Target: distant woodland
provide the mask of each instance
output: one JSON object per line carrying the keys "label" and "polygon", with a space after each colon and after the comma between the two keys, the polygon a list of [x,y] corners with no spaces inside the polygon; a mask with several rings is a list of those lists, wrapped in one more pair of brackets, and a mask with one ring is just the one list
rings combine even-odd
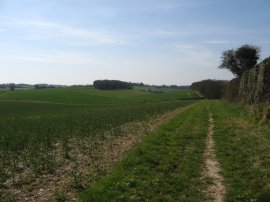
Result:
{"label": "distant woodland", "polygon": [[105,90],[122,89],[132,89],[132,85],[127,82],[125,82],[117,80],[96,80],[95,82],[94,80],[93,86],[98,89]]}

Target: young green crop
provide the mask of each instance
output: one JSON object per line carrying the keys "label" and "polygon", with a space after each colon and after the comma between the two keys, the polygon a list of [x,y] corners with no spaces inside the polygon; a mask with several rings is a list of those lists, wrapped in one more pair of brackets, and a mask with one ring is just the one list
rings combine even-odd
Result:
{"label": "young green crop", "polygon": [[[6,92],[0,95],[0,184],[5,183],[9,189],[15,188],[21,192],[22,190],[18,187],[32,186],[33,182],[40,179],[45,174],[53,175],[65,166],[84,161],[90,169],[99,170],[95,168],[97,157],[95,153],[98,147],[98,143],[104,143],[108,140],[118,139],[118,135],[122,135],[121,126],[125,125],[129,122],[145,120],[156,116],[177,108],[186,106],[194,103],[193,98],[200,99],[196,92],[190,91],[170,91],[157,94],[138,90],[125,90],[103,91],[90,88],[63,88],[59,89],[27,90],[10,92]],[[73,170],[70,174],[76,188],[81,187],[81,171],[71,168]],[[0,200],[9,198],[9,190],[0,188]],[[54,194],[59,198],[63,198],[61,190]],[[86,157],[79,160],[80,157]]]}
{"label": "young green crop", "polygon": [[50,102],[56,103],[75,104],[116,104],[139,103],[153,101],[159,101],[189,99],[197,99],[201,97],[196,92],[191,90],[183,90],[165,91],[161,93],[152,93],[142,90],[135,89],[131,90],[99,90],[92,88],[72,88],[71,87],[67,88],[43,89],[37,90],[32,90],[10,91],[0,95],[0,100],[8,100],[27,101]]}
{"label": "young green crop", "polygon": [[73,138],[77,139],[90,138],[101,138],[105,131],[109,131],[125,123],[157,115],[173,109],[191,104],[194,101],[174,101],[170,102],[141,103],[130,105],[110,105],[106,106],[78,105],[66,105],[38,103],[4,102],[0,102],[6,106],[3,109],[3,113],[0,117],[0,152],[1,156],[0,169],[0,180],[5,180],[11,168],[15,172],[18,167],[18,163],[31,167],[35,172],[39,172],[43,170],[52,170],[57,164],[54,154],[50,152],[54,147],[55,142],[60,142],[62,147],[61,149],[65,158],[69,158],[68,151],[68,141]]}

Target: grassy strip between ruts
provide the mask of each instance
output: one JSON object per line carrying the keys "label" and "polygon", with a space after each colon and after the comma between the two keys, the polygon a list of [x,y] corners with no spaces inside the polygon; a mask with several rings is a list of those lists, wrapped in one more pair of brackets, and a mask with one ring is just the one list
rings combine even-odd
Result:
{"label": "grassy strip between ruts", "polygon": [[221,101],[213,101],[211,107],[214,117],[215,122],[214,137],[216,144],[217,157],[218,157],[223,171],[222,175],[224,176],[226,189],[226,201],[270,201],[270,124],[260,124],[254,120],[253,114],[243,107]]}
{"label": "grassy strip between ruts", "polygon": [[205,146],[205,139],[207,134],[208,120],[208,114],[206,110],[207,102],[200,102],[179,115],[169,122],[165,124],[157,131],[146,137],[142,143],[138,144],[116,168],[109,175],[98,182],[81,196],[81,201],[201,201],[205,199],[204,194],[199,191],[204,189],[205,185],[202,181],[201,176],[201,171],[203,168],[203,153]]}

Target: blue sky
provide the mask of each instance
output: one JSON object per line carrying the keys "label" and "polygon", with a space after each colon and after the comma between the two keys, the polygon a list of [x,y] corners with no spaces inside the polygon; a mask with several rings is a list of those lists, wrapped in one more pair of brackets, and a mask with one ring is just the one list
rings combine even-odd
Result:
{"label": "blue sky", "polygon": [[112,0],[0,0],[0,83],[12,82],[22,83],[85,84],[91,83],[97,79],[115,79],[152,84],[170,84],[185,85],[203,79],[230,79],[234,76],[228,71],[218,69],[221,53],[225,50],[238,47],[244,44],[258,45],[262,50],[261,57],[262,59],[270,55],[270,11],[270,0],[264,0]]}

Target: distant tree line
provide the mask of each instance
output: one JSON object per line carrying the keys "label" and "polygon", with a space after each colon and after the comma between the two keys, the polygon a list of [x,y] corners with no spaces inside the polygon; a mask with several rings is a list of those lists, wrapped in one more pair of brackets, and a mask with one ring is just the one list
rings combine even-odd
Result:
{"label": "distant tree line", "polygon": [[175,85],[152,85],[141,83],[143,82],[138,83],[128,82],[133,86],[141,87],[145,87],[152,88],[150,87],[156,88],[171,89],[190,89],[190,85],[185,85],[181,86]]}
{"label": "distant tree line", "polygon": [[8,83],[6,84],[0,84],[0,89],[5,89],[13,91],[13,90],[18,89],[31,89],[35,88],[36,89],[53,88],[57,88],[66,87],[65,85],[59,85],[43,84],[36,84],[34,85],[21,83],[19,84],[12,83]]}
{"label": "distant tree line", "polygon": [[33,88],[38,89],[54,88],[59,88],[66,87],[66,85],[60,85],[46,84],[35,84],[33,87]]}
{"label": "distant tree line", "polygon": [[133,87],[145,87],[149,88],[166,89],[190,89],[190,86],[188,85],[181,86],[175,85],[153,85],[145,84],[141,82],[125,82],[117,80],[96,80],[95,82],[94,80],[93,86],[98,89],[104,89],[108,90],[115,89],[130,89]]}
{"label": "distant tree line", "polygon": [[14,86],[16,88],[33,88],[33,85],[29,84],[23,84],[25,83],[18,84],[12,83],[9,83],[5,84],[0,84],[0,88],[10,88],[10,86]]}
{"label": "distant tree line", "polygon": [[43,89],[50,88],[54,88],[57,86],[46,84],[35,84],[34,87],[36,89]]}
{"label": "distant tree line", "polygon": [[97,80],[93,82],[93,86],[98,89],[105,90],[124,89],[132,89],[132,85],[130,83],[122,81],[116,80]]}
{"label": "distant tree line", "polygon": [[7,89],[12,91],[16,90],[14,89],[17,88],[16,84],[12,83],[7,83],[9,84],[0,84],[0,88],[3,89]]}
{"label": "distant tree line", "polygon": [[72,87],[78,88],[85,87],[93,87],[93,85],[89,84],[84,84],[86,85],[80,84],[76,84],[74,85],[69,86]]}
{"label": "distant tree line", "polygon": [[[14,90],[17,89],[32,89],[32,88],[36,89],[55,88],[68,87],[68,86],[64,85],[59,85],[49,84],[43,83],[45,84],[34,84],[36,85],[22,83],[18,84],[12,83],[7,83],[5,84],[0,84],[0,89]],[[138,83],[132,82],[124,82],[127,83],[133,87],[144,87],[148,88],[167,89],[190,89],[190,86],[188,85],[181,86],[175,85],[153,85],[145,84],[141,82],[136,82]],[[83,85],[79,84],[76,84],[78,85],[73,85],[69,86],[69,87],[91,87],[94,85],[88,84]]]}
{"label": "distant tree line", "polygon": [[193,90],[197,91],[203,96],[208,99],[218,99],[222,98],[223,95],[227,85],[228,81],[220,80],[212,80],[208,79],[210,80],[205,80],[197,82],[192,83],[191,88]]}

